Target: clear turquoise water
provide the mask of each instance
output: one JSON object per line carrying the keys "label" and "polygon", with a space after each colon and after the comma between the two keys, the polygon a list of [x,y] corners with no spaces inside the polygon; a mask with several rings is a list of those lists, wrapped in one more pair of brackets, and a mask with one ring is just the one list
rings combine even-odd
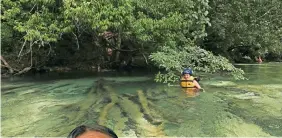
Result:
{"label": "clear turquoise water", "polygon": [[204,75],[200,83],[205,90],[198,95],[193,93],[187,94],[177,87],[169,87],[165,85],[154,83],[151,74],[139,74],[135,76],[117,75],[112,74],[108,75],[98,75],[88,74],[83,76],[74,74],[55,76],[39,76],[35,79],[26,77],[10,81],[6,80],[2,80],[1,89],[1,129],[2,136],[19,136],[32,137],[36,136],[47,137],[52,137],[67,136],[70,131],[77,126],[83,124],[102,124],[112,129],[120,136],[175,136],[179,137],[206,136],[276,136],[282,136],[282,63],[269,63],[265,64],[240,64],[236,65],[244,70],[249,80],[243,81],[235,81],[226,76]]}

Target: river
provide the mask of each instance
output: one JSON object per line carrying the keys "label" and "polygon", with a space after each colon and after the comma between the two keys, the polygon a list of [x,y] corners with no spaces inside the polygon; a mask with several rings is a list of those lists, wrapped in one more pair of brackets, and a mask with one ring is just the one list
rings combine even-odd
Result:
{"label": "river", "polygon": [[135,75],[118,75],[114,73],[102,74],[98,75],[92,74],[86,74],[82,75],[72,74],[65,75],[59,74],[44,76],[28,77],[16,78],[8,80],[2,80],[1,85],[1,129],[2,136],[8,137],[12,136],[23,137],[66,137],[70,131],[81,124],[92,125],[97,123],[108,127],[114,130],[119,137],[153,136],[186,137],[192,137],[196,136],[203,137],[262,136],[282,136],[282,63],[267,63],[263,64],[237,64],[236,67],[242,68],[245,72],[248,80],[240,81],[232,80],[230,77],[217,75],[201,74],[202,79],[199,84],[206,90],[199,93],[194,93],[186,94],[178,87],[173,87],[153,82],[153,75],[143,73]]}

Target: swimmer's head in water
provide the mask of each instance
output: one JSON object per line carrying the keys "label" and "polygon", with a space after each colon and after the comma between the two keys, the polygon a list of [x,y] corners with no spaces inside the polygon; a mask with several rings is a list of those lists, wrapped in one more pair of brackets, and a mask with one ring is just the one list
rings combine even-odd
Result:
{"label": "swimmer's head in water", "polygon": [[97,125],[91,127],[83,125],[77,127],[73,130],[72,131],[68,136],[68,138],[118,138],[118,137],[112,130],[108,128],[103,126]]}
{"label": "swimmer's head in water", "polygon": [[187,68],[189,69],[184,69],[182,73],[182,75],[188,74],[191,75],[193,74],[193,72],[191,68]]}

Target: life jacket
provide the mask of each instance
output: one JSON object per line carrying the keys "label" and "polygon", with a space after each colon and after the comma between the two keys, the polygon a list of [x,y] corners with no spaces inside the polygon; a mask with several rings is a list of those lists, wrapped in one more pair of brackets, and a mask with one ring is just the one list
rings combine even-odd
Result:
{"label": "life jacket", "polygon": [[195,86],[193,82],[194,81],[194,77],[192,76],[190,76],[188,80],[184,79],[184,77],[181,77],[180,87],[181,86],[183,88],[194,88]]}

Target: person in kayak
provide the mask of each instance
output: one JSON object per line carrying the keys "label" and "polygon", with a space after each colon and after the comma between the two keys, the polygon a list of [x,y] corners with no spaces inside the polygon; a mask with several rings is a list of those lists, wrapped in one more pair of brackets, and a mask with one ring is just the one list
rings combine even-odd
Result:
{"label": "person in kayak", "polygon": [[194,88],[201,89],[201,87],[197,81],[197,79],[192,76],[193,72],[192,69],[184,69],[184,71],[182,73],[181,82],[180,84],[182,88]]}

